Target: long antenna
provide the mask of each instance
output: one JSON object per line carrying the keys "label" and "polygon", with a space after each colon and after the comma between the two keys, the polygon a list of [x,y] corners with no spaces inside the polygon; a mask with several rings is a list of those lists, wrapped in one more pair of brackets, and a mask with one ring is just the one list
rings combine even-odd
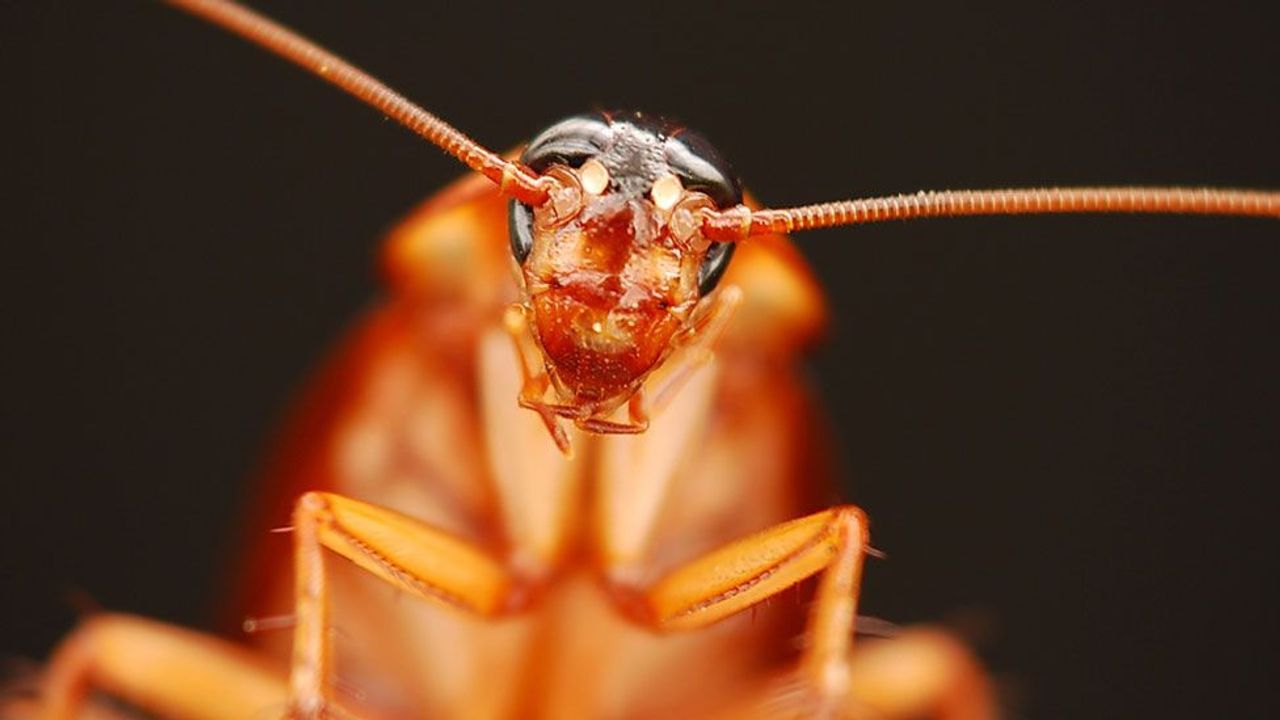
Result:
{"label": "long antenna", "polygon": [[[1129,187],[1125,186],[942,191],[859,199],[780,209],[750,210],[744,206],[719,211],[703,210],[703,231],[710,240],[735,241],[756,235],[893,220],[972,215],[1014,215],[1064,213],[1098,213],[1197,214],[1280,218],[1280,191],[1176,187]],[[172,4],[242,37],[298,65],[386,114],[497,184],[502,192],[528,204],[540,205],[559,189],[560,182],[504,159],[345,60],[275,22],[229,0],[165,0]]]}
{"label": "long antenna", "polygon": [[226,0],[165,0],[170,4],[182,9],[276,54],[340,88],[400,123],[499,185],[501,191],[527,204],[537,205],[545,201],[555,181],[539,176],[524,166],[506,160],[477,143],[458,130],[388,87],[362,70],[295,32],[247,8]]}
{"label": "long antenna", "polygon": [[818,228],[927,217],[1088,213],[1192,214],[1280,218],[1280,192],[1237,189],[1121,186],[939,191],[850,200],[781,209],[751,210],[743,206],[721,211],[704,211],[703,233],[712,240],[737,241],[752,236]]}

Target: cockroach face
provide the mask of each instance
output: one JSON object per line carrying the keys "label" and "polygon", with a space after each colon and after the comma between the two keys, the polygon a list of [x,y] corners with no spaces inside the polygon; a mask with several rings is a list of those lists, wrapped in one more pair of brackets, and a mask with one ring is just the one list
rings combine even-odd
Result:
{"label": "cockroach face", "polygon": [[625,402],[668,354],[682,331],[687,331],[695,307],[716,285],[732,256],[733,244],[710,243],[702,236],[696,213],[701,207],[727,208],[741,203],[741,189],[725,163],[703,137],[636,113],[575,116],[551,126],[532,141],[520,160],[532,169],[559,178],[564,189],[538,208],[512,202],[510,235],[513,253],[520,264],[532,326],[561,404],[597,416]]}

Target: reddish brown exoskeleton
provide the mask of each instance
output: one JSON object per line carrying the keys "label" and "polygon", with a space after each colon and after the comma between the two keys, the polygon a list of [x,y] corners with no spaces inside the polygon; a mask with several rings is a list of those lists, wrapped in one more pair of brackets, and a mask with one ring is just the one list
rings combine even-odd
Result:
{"label": "reddish brown exoskeleton", "polygon": [[[496,156],[332,55],[233,4],[189,1],[180,4],[305,66],[404,123],[478,171],[417,210],[388,240],[389,296],[332,360],[275,466],[280,503],[263,511],[277,525],[293,506],[294,558],[265,555],[249,570],[243,612],[295,616],[294,635],[260,635],[255,651],[134,618],[100,616],[66,642],[50,668],[41,710],[48,718],[73,716],[87,689],[100,688],[166,717],[322,716],[587,717],[758,716],[986,717],[994,713],[985,679],[965,652],[942,634],[916,630],[854,652],[851,643],[867,525],[857,508],[814,508],[827,480],[814,439],[815,411],[795,372],[795,359],[825,322],[820,292],[781,233],[818,226],[939,214],[1115,210],[1280,215],[1280,194],[1238,191],[1117,188],[925,194],[786,210],[750,210],[722,162],[700,137],[637,114],[583,116],[559,123],[533,139],[518,163]],[[820,573],[808,618],[788,603],[768,607],[754,623],[738,613]],[[397,599],[386,584],[435,604]],[[324,547],[351,562],[325,564]],[[788,641],[802,632],[807,642],[799,652]]]}

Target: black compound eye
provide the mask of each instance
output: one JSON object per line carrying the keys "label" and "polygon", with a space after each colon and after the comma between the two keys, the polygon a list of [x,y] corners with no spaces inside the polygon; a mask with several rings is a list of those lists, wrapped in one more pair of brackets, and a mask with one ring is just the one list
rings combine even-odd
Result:
{"label": "black compound eye", "polygon": [[[742,202],[742,190],[739,182],[728,164],[708,141],[700,135],[687,129],[680,129],[670,135],[665,146],[665,158],[671,171],[677,175],[685,189],[706,194],[718,208],[724,209],[738,205]],[[699,294],[704,297],[715,288],[724,274],[736,247],[735,243],[713,243],[708,250],[698,273]]]}
{"label": "black compound eye", "polygon": [[715,288],[726,271],[737,244],[730,242],[717,242],[710,246],[699,269],[698,276],[699,295],[704,297]]}
{"label": "black compound eye", "polygon": [[742,189],[730,166],[707,140],[696,133],[683,128],[671,136],[666,145],[666,159],[669,167],[680,179],[685,189],[704,193],[721,209],[736,206],[742,202]]}
{"label": "black compound eye", "polygon": [[[522,154],[520,162],[540,174],[553,165],[563,165],[575,168],[579,167],[589,159],[600,154],[607,145],[611,130],[606,119],[599,115],[582,115],[568,118],[552,125],[534,137]],[[522,265],[528,257],[533,247],[533,209],[514,200],[509,203],[509,240],[513,256]]]}
{"label": "black compound eye", "polygon": [[611,130],[607,120],[601,115],[580,115],[565,119],[550,126],[533,138],[522,154],[520,161],[536,172],[541,173],[555,163],[575,168],[579,167],[587,160],[600,154],[608,145],[611,135]]}
{"label": "black compound eye", "polygon": [[533,244],[533,212],[530,207],[513,199],[509,202],[508,217],[509,240],[512,253],[519,264],[523,265],[531,252]]}

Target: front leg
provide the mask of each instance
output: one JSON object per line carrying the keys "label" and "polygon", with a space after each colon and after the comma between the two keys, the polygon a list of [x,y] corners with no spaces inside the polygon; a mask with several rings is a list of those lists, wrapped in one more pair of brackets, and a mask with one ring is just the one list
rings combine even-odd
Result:
{"label": "front leg", "polygon": [[614,585],[621,606],[640,622],[659,631],[697,630],[764,601],[820,572],[818,592],[810,611],[803,650],[797,668],[749,690],[725,710],[724,718],[841,718],[845,717],[934,718],[949,720],[990,720],[997,715],[989,683],[974,658],[957,642],[939,631],[913,630],[891,640],[875,642],[859,653],[852,653],[863,559],[870,549],[865,515],[855,506],[840,506],[784,523],[727,544],[681,566],[653,584],[639,588]]}
{"label": "front leg", "polygon": [[560,421],[560,409],[544,400],[551,387],[551,380],[542,361],[542,356],[529,324],[528,311],[522,304],[508,306],[503,318],[504,328],[514,344],[522,381],[518,399],[519,406],[537,412],[561,452],[568,455],[571,449],[569,438]]}
{"label": "front leg", "polygon": [[448,605],[482,617],[496,617],[526,608],[535,582],[510,570],[506,563],[466,541],[399,513],[330,493],[309,492],[297,501],[294,514],[296,584],[294,646],[288,683],[247,650],[218,639],[140,619],[113,615],[92,619],[61,645],[54,657],[42,690],[41,720],[68,720],[78,715],[90,690],[102,689],[165,717],[220,718],[253,717],[274,710],[299,719],[357,716],[334,700],[331,687],[332,661],[325,549],[342,556],[384,581],[412,595]]}
{"label": "front leg", "polygon": [[727,544],[681,566],[653,584],[643,587],[612,586],[622,607],[636,620],[659,631],[680,631],[700,629],[768,599],[818,573],[823,573],[809,620],[806,645],[800,664],[800,677],[815,698],[814,716],[829,716],[847,702],[850,658],[863,560],[869,546],[866,517],[856,506],[840,506],[781,524]]}
{"label": "front leg", "polygon": [[504,562],[464,540],[399,513],[330,493],[310,492],[299,498],[294,513],[296,590],[293,660],[289,683],[290,711],[295,718],[325,718],[332,705],[330,683],[332,658],[324,548],[338,554],[384,581],[412,595],[458,608],[481,617],[496,617],[523,609],[529,602],[533,582],[512,572]]}
{"label": "front leg", "polygon": [[668,360],[669,371],[661,372],[646,385],[653,400],[641,409],[646,417],[650,414],[658,415],[667,407],[695,373],[714,359],[715,350],[733,318],[743,301],[743,292],[737,285],[730,285],[722,288],[694,314],[687,329],[675,339],[678,355]]}

